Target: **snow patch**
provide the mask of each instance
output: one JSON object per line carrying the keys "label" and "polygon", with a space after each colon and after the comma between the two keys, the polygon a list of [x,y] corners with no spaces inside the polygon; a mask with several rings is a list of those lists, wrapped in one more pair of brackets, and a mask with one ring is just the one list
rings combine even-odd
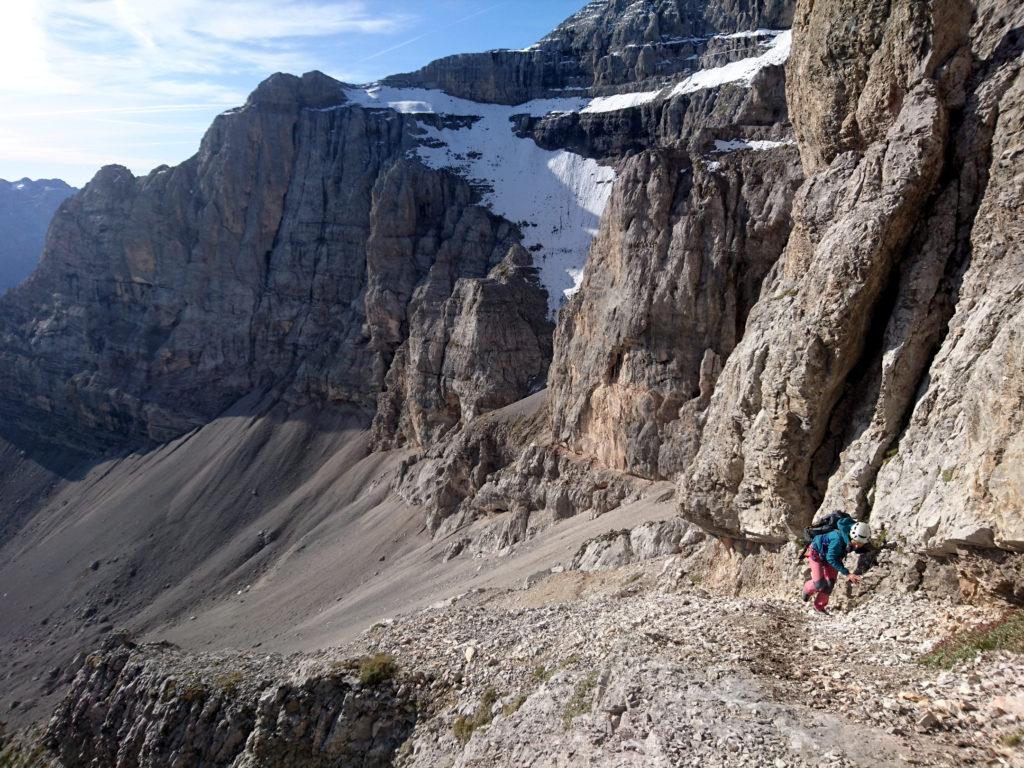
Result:
{"label": "snow patch", "polygon": [[719,153],[726,153],[743,150],[765,151],[781,147],[795,145],[795,141],[791,140],[778,141],[760,140],[750,140],[737,139],[733,140],[716,140],[714,152]]}
{"label": "snow patch", "polygon": [[477,103],[435,91],[375,86],[364,90],[346,89],[349,103],[371,108],[390,108],[414,114],[436,114],[477,117],[471,125],[449,128],[423,127],[427,145],[414,150],[419,159],[431,168],[453,170],[482,190],[483,203],[497,214],[521,226],[524,246],[532,251],[541,281],[549,293],[549,311],[553,315],[569,295],[578,289],[591,243],[610,195],[615,172],[593,160],[564,150],[552,151],[542,149],[531,139],[521,139],[512,132],[511,117],[522,114],[541,116],[555,112],[580,111],[591,101],[584,98],[545,99],[514,106]]}
{"label": "snow patch", "polygon": [[662,93],[662,89],[652,91],[628,93],[593,98],[581,111],[585,113],[599,113],[616,111],[638,106],[656,100]]}
{"label": "snow patch", "polygon": [[755,57],[749,57],[718,67],[697,71],[675,86],[670,95],[677,96],[715,87],[729,83],[740,82],[749,87],[758,72],[768,66],[784,64],[789,56],[791,48],[791,31],[787,30],[776,35],[764,53]]}
{"label": "snow patch", "polygon": [[416,88],[397,88],[382,86],[372,86],[365,89],[346,89],[345,94],[350,103],[327,109],[345,108],[353,103],[366,108],[387,108],[409,114],[440,114],[444,115],[490,117],[507,119],[514,115],[524,114],[539,117],[555,112],[572,112],[581,110],[589,103],[590,99],[579,97],[540,99],[514,106],[480,103],[448,95],[442,91]]}
{"label": "snow patch", "polygon": [[756,37],[775,37],[787,31],[788,30],[778,30],[772,29],[760,28],[756,30],[742,31],[729,34],[719,35],[714,36],[714,39],[736,39]]}

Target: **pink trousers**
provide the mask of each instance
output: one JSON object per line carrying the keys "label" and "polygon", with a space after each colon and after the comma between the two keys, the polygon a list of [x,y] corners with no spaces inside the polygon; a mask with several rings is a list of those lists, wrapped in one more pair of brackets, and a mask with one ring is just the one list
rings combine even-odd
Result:
{"label": "pink trousers", "polygon": [[823,609],[828,603],[838,575],[837,570],[822,560],[816,551],[809,547],[807,552],[811,573],[811,579],[806,582],[803,589],[806,595],[815,595],[814,604],[816,608]]}

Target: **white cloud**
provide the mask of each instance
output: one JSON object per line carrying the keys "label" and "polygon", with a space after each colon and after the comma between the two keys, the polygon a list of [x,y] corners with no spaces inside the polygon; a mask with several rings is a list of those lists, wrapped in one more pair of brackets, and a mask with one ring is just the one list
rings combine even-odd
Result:
{"label": "white cloud", "polygon": [[[180,141],[182,120],[193,126],[206,121],[222,109],[239,104],[260,79],[275,71],[304,72],[324,65],[311,54],[314,42],[342,34],[375,35],[399,32],[411,23],[408,17],[372,8],[368,2],[313,0],[10,0],[0,10],[0,130],[9,143],[0,149],[4,172],[16,172],[17,159],[57,158],[84,167],[113,154],[131,139],[166,145],[174,157],[143,157],[121,160],[136,172],[145,172],[148,161],[176,162],[188,155],[160,138],[168,133]],[[110,147],[97,148],[105,139]]]}

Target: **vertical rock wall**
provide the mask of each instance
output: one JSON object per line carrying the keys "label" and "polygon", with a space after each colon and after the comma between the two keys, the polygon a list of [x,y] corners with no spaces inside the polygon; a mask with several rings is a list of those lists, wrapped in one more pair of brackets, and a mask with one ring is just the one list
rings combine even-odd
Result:
{"label": "vertical rock wall", "polygon": [[[1019,177],[1012,150],[1019,122],[1013,85],[1021,66],[1019,11],[1008,4],[949,2],[878,4],[855,16],[844,2],[798,4],[787,82],[790,105],[806,171],[813,172],[796,198],[794,231],[770,290],[751,314],[745,337],[726,364],[710,406],[697,460],[681,481],[682,513],[721,531],[781,542],[819,510],[842,508],[883,523],[915,543],[942,550],[964,543],[1015,546],[1020,537],[1019,481],[1002,457],[1017,441],[1013,374],[1000,373],[1000,387],[963,386],[973,376],[989,377],[1012,357],[1013,311],[1020,298],[1013,281],[998,277],[1020,251],[1010,241],[1021,203],[1001,179]],[[972,336],[967,354],[961,329],[980,321],[979,311],[987,315],[985,338]],[[990,342],[999,348],[991,358],[983,351]]]}
{"label": "vertical rock wall", "polygon": [[699,413],[705,408],[723,360],[733,351],[766,275],[783,249],[789,230],[790,200],[801,178],[795,150],[783,147],[772,151],[734,153],[712,162],[702,158],[693,163],[684,152],[648,151],[627,161],[592,251],[582,289],[561,317],[551,378],[554,437],[576,453],[596,457],[603,465],[653,479],[671,478],[689,463],[697,447]]}

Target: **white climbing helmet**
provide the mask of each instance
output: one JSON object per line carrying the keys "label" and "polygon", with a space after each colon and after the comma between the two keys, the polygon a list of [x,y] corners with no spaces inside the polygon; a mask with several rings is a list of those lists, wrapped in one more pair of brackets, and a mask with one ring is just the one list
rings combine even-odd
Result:
{"label": "white climbing helmet", "polygon": [[859,544],[867,543],[871,537],[871,529],[868,523],[864,522],[858,522],[852,527],[850,535],[852,542]]}

